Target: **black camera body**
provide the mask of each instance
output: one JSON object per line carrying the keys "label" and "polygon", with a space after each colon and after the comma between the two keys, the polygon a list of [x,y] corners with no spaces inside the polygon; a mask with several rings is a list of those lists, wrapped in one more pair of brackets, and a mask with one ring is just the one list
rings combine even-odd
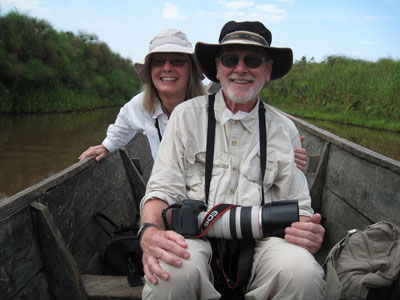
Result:
{"label": "black camera body", "polygon": [[285,228],[291,226],[291,223],[299,221],[299,209],[297,200],[284,200],[268,203],[262,206],[243,206],[223,204],[230,207],[222,212],[218,211],[217,206],[213,207],[207,212],[207,206],[203,201],[187,199],[179,205],[174,205],[168,208],[172,211],[171,219],[172,226],[166,223],[166,228],[170,228],[184,236],[198,236],[202,234],[209,237],[229,239],[260,238],[272,236],[283,237],[285,233]]}
{"label": "black camera body", "polygon": [[173,208],[172,211],[172,229],[177,232],[185,236],[194,236],[198,234],[199,230],[198,219],[200,212],[208,210],[206,205],[203,201],[187,199],[182,201],[181,207]]}

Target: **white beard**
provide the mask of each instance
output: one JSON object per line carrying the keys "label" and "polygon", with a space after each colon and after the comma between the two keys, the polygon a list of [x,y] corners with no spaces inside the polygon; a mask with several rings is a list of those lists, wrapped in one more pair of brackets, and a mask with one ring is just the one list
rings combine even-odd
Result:
{"label": "white beard", "polygon": [[[255,78],[249,75],[241,76],[234,74],[221,81],[221,85],[224,92],[227,97],[233,102],[237,104],[241,104],[246,103],[252,100],[257,97],[259,93],[264,86],[265,80],[260,80],[256,81]],[[239,86],[239,93],[236,88],[231,88],[230,84],[231,84],[230,80],[245,80],[254,82],[253,86],[249,89],[248,87],[244,87],[245,91],[241,91]]]}

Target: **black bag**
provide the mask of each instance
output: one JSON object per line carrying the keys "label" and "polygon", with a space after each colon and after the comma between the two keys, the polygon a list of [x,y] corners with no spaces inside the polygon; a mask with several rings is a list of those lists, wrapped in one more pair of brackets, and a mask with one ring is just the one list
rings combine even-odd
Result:
{"label": "black bag", "polygon": [[[103,274],[107,275],[128,276],[128,281],[131,287],[143,285],[142,276],[144,276],[142,261],[142,250],[140,246],[140,241],[137,235],[138,228],[134,226],[118,225],[105,215],[101,213],[94,214],[94,219],[101,228],[110,238],[110,239],[105,246],[100,257]],[[113,232],[111,232],[105,228],[104,221],[105,221],[113,226]]]}
{"label": "black bag", "polygon": [[221,299],[228,299],[233,300],[240,299],[244,299],[244,294],[245,288],[249,281],[250,280],[252,267],[255,244],[255,239],[247,239],[233,240],[210,238],[213,252],[212,265],[211,263],[214,277],[214,287],[223,295]]}

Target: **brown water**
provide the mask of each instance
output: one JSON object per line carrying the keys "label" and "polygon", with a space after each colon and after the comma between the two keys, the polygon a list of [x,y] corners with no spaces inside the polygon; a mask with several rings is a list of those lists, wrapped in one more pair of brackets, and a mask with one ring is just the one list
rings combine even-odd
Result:
{"label": "brown water", "polygon": [[80,113],[47,114],[39,115],[0,115],[0,197],[10,196],[64,169],[77,161],[78,156],[91,145],[96,145],[101,143],[105,136],[108,124],[113,123],[120,108],[112,108]]}
{"label": "brown water", "polygon": [[[0,197],[10,196],[62,170],[77,161],[77,157],[89,146],[101,143],[105,136],[107,126],[115,121],[119,108],[113,108],[81,113],[52,114],[42,115],[22,115],[16,116],[0,115]],[[380,153],[400,161],[400,135],[395,133],[370,130],[357,127],[339,125],[335,123],[307,120],[317,126]]]}
{"label": "brown water", "polygon": [[343,125],[338,123],[325,121],[305,119],[304,120],[316,126],[332,133],[357,144],[396,160],[400,161],[400,134],[393,132],[383,131],[368,129],[356,126]]}

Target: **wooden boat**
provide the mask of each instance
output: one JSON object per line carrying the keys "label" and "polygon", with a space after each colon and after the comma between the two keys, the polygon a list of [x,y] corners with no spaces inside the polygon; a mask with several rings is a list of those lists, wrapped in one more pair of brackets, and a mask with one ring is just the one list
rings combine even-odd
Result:
{"label": "wooden boat", "polygon": [[[147,139],[139,134],[127,147],[111,154],[99,163],[92,158],[77,163],[53,176],[11,197],[0,200],[0,299],[141,299],[141,287],[130,288],[125,277],[102,276],[99,261],[100,251],[108,238],[91,218],[95,212],[103,212],[111,216],[118,222],[127,224],[136,222],[137,205],[144,191],[153,164]],[[309,162],[306,174],[309,183],[314,209],[326,216],[324,249],[328,249],[353,228],[363,229],[367,225],[384,219],[400,226],[400,163],[340,138],[298,119],[291,117],[306,138],[304,145],[309,155]],[[327,253],[320,250],[319,260]],[[400,294],[400,288],[398,283],[397,290]]]}

